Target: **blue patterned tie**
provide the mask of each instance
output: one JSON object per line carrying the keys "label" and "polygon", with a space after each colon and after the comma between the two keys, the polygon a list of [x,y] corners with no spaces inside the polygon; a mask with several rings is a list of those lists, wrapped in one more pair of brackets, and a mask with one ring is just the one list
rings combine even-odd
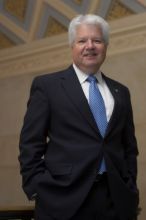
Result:
{"label": "blue patterned tie", "polygon": [[[103,137],[104,137],[108,122],[107,123],[106,111],[104,101],[97,85],[97,80],[95,76],[91,75],[90,75],[87,80],[88,81],[90,82],[89,91],[89,105],[95,120],[98,127],[102,136]],[[98,173],[102,173],[106,171],[105,163],[104,158],[103,159],[100,166]]]}

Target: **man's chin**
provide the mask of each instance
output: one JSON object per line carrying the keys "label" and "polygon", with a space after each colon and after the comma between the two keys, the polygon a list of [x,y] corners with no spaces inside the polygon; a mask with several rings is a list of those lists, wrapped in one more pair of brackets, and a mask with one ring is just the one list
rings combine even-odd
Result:
{"label": "man's chin", "polygon": [[86,62],[85,66],[90,68],[94,68],[99,66],[100,65],[96,62]]}
{"label": "man's chin", "polygon": [[100,66],[96,63],[96,64],[87,65],[85,66],[86,72],[90,73],[88,74],[92,73],[96,73],[98,70]]}
{"label": "man's chin", "polygon": [[90,59],[86,59],[84,63],[85,63],[85,65],[91,66],[95,66],[99,65],[99,64],[96,59],[91,58],[93,59],[88,58]]}

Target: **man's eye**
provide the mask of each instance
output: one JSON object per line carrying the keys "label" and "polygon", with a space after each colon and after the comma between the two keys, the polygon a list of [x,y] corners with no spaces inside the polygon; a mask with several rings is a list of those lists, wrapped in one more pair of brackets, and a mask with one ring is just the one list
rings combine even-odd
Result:
{"label": "man's eye", "polygon": [[81,44],[87,42],[84,40],[80,40],[77,42]]}
{"label": "man's eye", "polygon": [[95,43],[99,43],[99,44],[103,42],[101,39],[95,39],[94,41]]}

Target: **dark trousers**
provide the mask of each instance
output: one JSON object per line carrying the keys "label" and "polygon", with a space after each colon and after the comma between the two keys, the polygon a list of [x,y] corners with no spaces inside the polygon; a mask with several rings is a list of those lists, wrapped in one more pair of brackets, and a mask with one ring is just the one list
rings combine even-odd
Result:
{"label": "dark trousers", "polygon": [[118,215],[117,217],[116,212],[112,201],[111,198],[108,186],[108,183],[106,174],[102,176],[97,176],[97,180],[94,184],[90,192],[85,201],[82,205],[78,211],[75,215],[75,216],[70,219],[71,220],[119,220]]}
{"label": "dark trousers", "polygon": [[[116,214],[113,203],[112,202],[108,186],[108,183],[106,174],[102,176],[97,176],[97,179],[93,185],[93,186],[86,199],[82,205],[76,213],[71,219],[67,219],[70,220],[120,220]],[[40,218],[41,217],[36,217],[35,220],[56,220],[53,218],[48,216],[46,217],[47,216]]]}

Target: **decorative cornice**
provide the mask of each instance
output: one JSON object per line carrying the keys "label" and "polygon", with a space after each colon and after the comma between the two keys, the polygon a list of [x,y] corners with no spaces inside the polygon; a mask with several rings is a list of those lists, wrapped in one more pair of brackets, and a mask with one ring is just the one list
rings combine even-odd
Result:
{"label": "decorative cornice", "polygon": [[[55,71],[59,69],[65,68],[67,66],[71,63],[71,54],[69,49],[67,35],[62,33],[62,35],[48,38],[25,45],[17,47],[10,49],[0,50],[0,77],[5,77],[26,74],[40,74],[46,72],[50,72]],[[131,52],[136,50],[140,50],[146,48],[146,24],[145,22],[146,18],[146,14],[140,15],[136,15],[132,16],[133,18],[122,19],[117,22],[111,22],[111,38],[108,52],[108,56],[118,55],[116,54]]]}
{"label": "decorative cornice", "polygon": [[111,33],[109,51],[108,53],[111,57],[111,55],[115,55],[121,53],[131,52],[133,51],[142,49],[146,47],[146,25],[145,21],[146,17],[146,13],[145,13],[138,15],[134,15],[126,18],[120,19],[116,21],[111,22],[110,27],[111,25]]}
{"label": "decorative cornice", "polygon": [[121,53],[131,52],[133,51],[142,49],[146,47],[146,25],[142,26],[144,25],[133,28],[125,29],[118,32],[112,33],[110,43],[109,49],[109,53],[108,53],[111,57],[111,55],[115,55]]}

